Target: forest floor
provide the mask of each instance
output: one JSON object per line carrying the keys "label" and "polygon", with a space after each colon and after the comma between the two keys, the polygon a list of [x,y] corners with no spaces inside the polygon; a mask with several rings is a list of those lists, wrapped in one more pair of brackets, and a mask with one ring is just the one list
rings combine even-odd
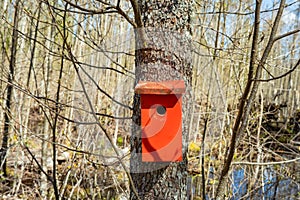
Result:
{"label": "forest floor", "polygon": [[[122,170],[118,162],[112,162],[108,165],[101,163],[97,157],[91,154],[85,154],[82,152],[76,152],[71,155],[70,153],[60,153],[57,160],[57,178],[60,186],[59,190],[63,192],[63,196],[68,196],[85,197],[97,199],[120,199],[122,195],[129,192],[128,181],[125,171]],[[268,162],[277,161],[282,161],[283,159],[291,159],[300,154],[300,110],[294,112],[292,116],[282,118],[282,111],[287,106],[270,104],[264,107],[264,113],[262,122],[260,126],[254,121],[250,122],[249,129],[257,129],[259,126],[262,131],[260,137],[264,138],[264,148],[271,149],[273,153],[268,159]],[[39,189],[41,181],[41,167],[36,163],[41,161],[41,156],[38,152],[42,149],[37,148],[30,151],[17,145],[11,147],[7,161],[8,165],[7,169],[8,177],[0,176],[0,196],[3,199],[32,199],[41,198]],[[198,177],[201,173],[200,159],[201,141],[197,143],[191,142],[189,145],[188,171],[191,177]],[[238,146],[240,154],[235,157],[245,158],[249,152],[244,150],[248,148],[246,140]],[[46,161],[48,169],[47,174],[51,180],[53,163],[51,159]],[[48,181],[48,194],[53,194],[52,184]],[[124,156],[126,164],[129,164],[129,153]],[[298,175],[297,169],[289,171]],[[199,180],[190,184],[201,184]],[[193,185],[192,188],[199,188],[198,185]],[[210,180],[211,183],[216,180]],[[210,162],[206,159],[205,162]]]}

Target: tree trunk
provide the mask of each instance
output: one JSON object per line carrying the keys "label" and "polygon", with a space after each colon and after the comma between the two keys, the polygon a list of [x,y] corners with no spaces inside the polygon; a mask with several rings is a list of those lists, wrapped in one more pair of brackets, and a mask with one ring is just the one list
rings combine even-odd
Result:
{"label": "tree trunk", "polygon": [[[136,30],[136,84],[140,81],[156,81],[179,80],[184,80],[186,88],[182,103],[182,149],[183,161],[179,162],[142,162],[141,143],[140,99],[139,95],[135,95],[134,100],[133,123],[131,142],[131,158],[130,167],[133,183],[140,199],[188,199],[187,188],[187,149],[189,117],[191,110],[191,87],[192,71],[190,49],[190,23],[191,5],[190,1],[186,0],[178,2],[169,0],[164,1],[143,0],[139,2],[139,7],[144,25],[140,30]],[[132,191],[131,193],[131,199],[138,199]]]}
{"label": "tree trunk", "polygon": [[4,124],[3,131],[2,146],[0,150],[0,166],[2,166],[3,175],[7,177],[6,160],[6,156],[8,148],[9,130],[10,125],[11,121],[10,120],[11,102],[11,98],[13,87],[12,83],[14,78],[14,73],[16,58],[17,47],[18,31],[17,32],[18,24],[19,0],[16,1],[14,16],[14,21],[12,39],[11,49],[11,53],[9,65],[9,70],[8,81],[6,97],[6,105],[4,113]]}

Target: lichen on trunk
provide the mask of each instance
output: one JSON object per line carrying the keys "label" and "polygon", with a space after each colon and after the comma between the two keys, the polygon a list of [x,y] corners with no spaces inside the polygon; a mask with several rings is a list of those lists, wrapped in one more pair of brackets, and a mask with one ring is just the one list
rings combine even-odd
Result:
{"label": "lichen on trunk", "polygon": [[[139,81],[155,81],[184,80],[186,88],[186,92],[183,96],[182,111],[182,137],[183,145],[182,149],[183,155],[183,161],[179,162],[142,162],[141,147],[141,142],[140,99],[139,95],[135,95],[134,99],[133,124],[131,142],[131,155],[130,170],[134,185],[139,195],[140,199],[188,199],[187,188],[187,146],[189,117],[191,110],[191,85],[192,71],[190,47],[191,31],[190,22],[190,18],[192,10],[190,1],[169,1],[171,0],[164,1],[144,0],[139,2],[144,27],[136,31],[136,75],[135,84]],[[131,199],[138,199],[132,191],[131,191]],[[144,37],[139,37],[142,32]]]}

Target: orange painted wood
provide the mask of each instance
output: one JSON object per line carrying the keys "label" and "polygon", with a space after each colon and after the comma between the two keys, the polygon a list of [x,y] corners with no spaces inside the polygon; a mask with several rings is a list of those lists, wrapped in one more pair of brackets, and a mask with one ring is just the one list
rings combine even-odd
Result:
{"label": "orange painted wood", "polygon": [[146,82],[140,81],[135,88],[135,93],[140,94],[158,94],[162,95],[171,94],[183,94],[185,91],[185,85],[183,80],[171,80],[173,81],[155,82]]}
{"label": "orange painted wood", "polygon": [[142,138],[142,162],[167,162],[182,161],[182,94],[185,90],[184,83],[183,81],[172,81],[167,83],[160,82],[156,83],[152,82],[143,82],[135,89],[141,96],[141,116]]}

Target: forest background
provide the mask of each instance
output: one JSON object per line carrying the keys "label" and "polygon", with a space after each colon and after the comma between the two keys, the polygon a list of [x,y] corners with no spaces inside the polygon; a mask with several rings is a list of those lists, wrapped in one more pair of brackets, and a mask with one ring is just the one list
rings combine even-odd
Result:
{"label": "forest background", "polygon": [[[65,197],[71,199],[129,199],[129,185],[128,174],[120,164],[119,157],[128,167],[129,163],[132,107],[135,82],[135,38],[132,18],[134,14],[130,1],[72,1],[4,0],[0,8],[1,17],[0,36],[1,57],[0,80],[0,122],[1,152],[0,197],[21,199]],[[248,115],[248,120],[243,133],[239,137],[224,190],[225,196],[236,199],[251,198],[297,199],[300,195],[300,173],[299,169],[300,151],[300,81],[299,59],[300,2],[296,0],[287,0],[283,6],[280,1],[263,0],[260,15],[260,24],[257,39],[257,58],[261,58],[268,46],[278,11],[280,7],[284,8],[273,45],[263,65],[256,95]],[[255,24],[255,1],[212,0],[200,1],[196,0],[193,5],[192,32],[192,41],[193,75],[192,80],[193,102],[190,127],[188,168],[189,176],[189,193],[191,198],[196,199],[213,198],[216,194],[226,153],[229,148],[232,131],[239,109],[239,103],[248,79],[252,40]],[[112,146],[117,146],[118,156]]]}

